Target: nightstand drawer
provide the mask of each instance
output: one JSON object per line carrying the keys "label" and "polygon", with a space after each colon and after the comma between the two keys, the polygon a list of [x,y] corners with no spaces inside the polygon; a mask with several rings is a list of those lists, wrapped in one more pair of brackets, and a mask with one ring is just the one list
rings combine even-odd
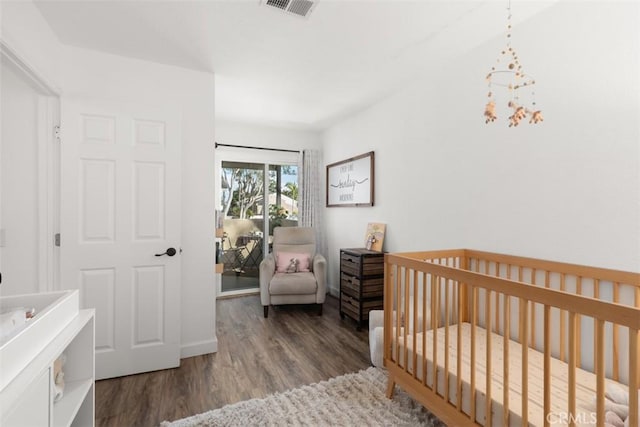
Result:
{"label": "nightstand drawer", "polygon": [[348,273],[355,276],[360,274],[361,257],[349,254],[342,252],[341,255],[341,260],[340,267],[341,271]]}
{"label": "nightstand drawer", "polygon": [[369,311],[376,309],[381,310],[383,307],[383,302],[380,300],[363,300],[361,301],[342,292],[341,295],[341,303],[342,311],[350,317],[360,321],[369,319]]}
{"label": "nightstand drawer", "polygon": [[351,253],[343,250],[341,253],[340,262],[340,269],[342,271],[355,276],[367,276],[384,275],[384,254],[380,253],[376,253],[369,251],[371,253]]}
{"label": "nightstand drawer", "polygon": [[382,297],[384,289],[384,277],[374,278],[366,278],[362,280],[357,277],[342,273],[341,276],[341,287],[342,291],[354,297],[370,298],[375,297]]}

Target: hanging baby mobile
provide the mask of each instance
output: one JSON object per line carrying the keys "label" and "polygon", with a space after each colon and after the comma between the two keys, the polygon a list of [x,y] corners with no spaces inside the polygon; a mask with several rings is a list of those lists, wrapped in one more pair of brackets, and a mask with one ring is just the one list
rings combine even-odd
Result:
{"label": "hanging baby mobile", "polygon": [[[501,51],[496,64],[486,76],[488,87],[488,101],[484,110],[485,123],[493,122],[498,118],[496,110],[496,90],[501,91],[506,88],[508,92],[508,98],[505,102],[511,113],[509,117],[509,127],[519,126],[520,122],[529,118],[528,122],[535,124],[544,120],[541,111],[536,107],[535,96],[535,80],[530,76],[526,75],[520,62],[518,55],[511,45],[511,3],[509,0],[506,37],[507,41],[506,47]],[[524,95],[530,90],[530,101],[525,104]]]}

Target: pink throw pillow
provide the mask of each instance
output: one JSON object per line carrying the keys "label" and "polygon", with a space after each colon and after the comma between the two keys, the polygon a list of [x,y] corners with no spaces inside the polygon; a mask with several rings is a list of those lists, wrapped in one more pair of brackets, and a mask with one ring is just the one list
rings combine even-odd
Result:
{"label": "pink throw pillow", "polygon": [[308,254],[297,253],[279,252],[276,256],[276,272],[281,273],[304,272],[310,272],[310,258]]}

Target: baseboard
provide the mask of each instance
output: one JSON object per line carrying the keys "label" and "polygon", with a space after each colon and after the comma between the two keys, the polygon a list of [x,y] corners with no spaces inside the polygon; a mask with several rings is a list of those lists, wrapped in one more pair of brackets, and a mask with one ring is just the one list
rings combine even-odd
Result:
{"label": "baseboard", "polygon": [[180,359],[184,358],[196,356],[205,354],[216,353],[218,349],[218,344],[217,337],[212,338],[214,339],[200,341],[198,342],[185,344],[181,345],[181,352]]}

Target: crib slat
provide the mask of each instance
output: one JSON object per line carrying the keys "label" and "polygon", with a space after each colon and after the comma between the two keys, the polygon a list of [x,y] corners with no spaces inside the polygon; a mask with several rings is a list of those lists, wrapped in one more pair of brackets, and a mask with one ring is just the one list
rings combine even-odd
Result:
{"label": "crib slat", "polygon": [[[385,266],[384,293],[387,297],[383,300],[384,308],[384,325],[383,332],[384,336],[383,347],[384,347],[383,354],[384,354],[383,361],[385,365],[397,363],[398,339],[396,335],[396,357],[394,357],[393,350],[393,342],[392,338],[393,328],[387,326],[393,324],[393,309],[398,305],[397,294],[394,290],[398,288],[397,283],[397,278],[399,271],[399,267],[389,262],[387,256],[385,256]],[[389,375],[387,383],[386,394],[387,398],[392,398],[395,387],[395,376]],[[394,302],[394,292],[396,298]]]}
{"label": "crib slat", "polygon": [[433,352],[432,357],[432,375],[433,379],[432,383],[434,392],[437,393],[438,387],[438,378],[437,373],[438,369],[437,358],[437,347],[438,341],[437,337],[438,321],[439,296],[440,278],[435,276],[432,282],[432,293],[433,297],[432,302],[432,328],[433,332],[432,347]]}
{"label": "crib slat", "polygon": [[[614,380],[619,381],[619,328],[618,324],[614,323],[613,326],[613,370],[612,375]],[[613,302],[619,303],[619,283],[614,281],[613,286]]]}
{"label": "crib slat", "polygon": [[[497,291],[495,294],[495,313],[494,332],[499,333],[500,314],[499,309],[500,306],[499,301],[500,295]],[[500,263],[496,261],[496,277],[500,277]]]}
{"label": "crib slat", "polygon": [[[576,314],[577,323],[576,324],[576,345],[575,349],[576,353],[576,362],[578,367],[582,367],[581,346],[581,314]],[[582,295],[582,277],[577,275],[576,292],[578,295]]]}
{"label": "crib slat", "polygon": [[[462,314],[462,321],[467,322],[469,321],[468,316],[469,312],[468,305],[468,289],[465,283],[461,283],[459,289],[458,301],[462,304],[459,306],[459,310]],[[461,268],[465,270],[469,270],[470,268],[471,258],[464,256],[460,258],[462,263]]]}
{"label": "crib slat", "polygon": [[[427,320],[427,275],[423,271],[423,293],[422,291],[423,299],[423,310],[422,314],[423,324],[423,331],[427,330],[426,324]],[[426,386],[426,336],[424,336],[422,342],[422,358],[420,362],[422,367],[422,384]]]}
{"label": "crib slat", "polygon": [[396,298],[396,308],[395,306],[396,319],[394,323],[395,327],[395,334],[396,338],[395,341],[396,345],[395,358],[397,364],[401,361],[400,346],[401,319],[402,295],[401,276],[402,270],[401,266],[397,268],[395,280]]}
{"label": "crib slat", "polygon": [[471,332],[470,343],[471,347],[470,351],[471,355],[470,368],[470,389],[471,393],[470,408],[471,419],[474,423],[476,420],[476,375],[475,377],[476,369],[476,332],[478,304],[478,289],[475,287],[472,288],[471,319]]}
{"label": "crib slat", "polygon": [[[568,384],[567,383],[568,391],[568,412],[571,416],[576,414],[576,371],[577,359],[576,336],[576,319],[577,317],[575,312],[569,312],[569,326],[568,324],[569,332],[569,345]],[[575,427],[575,418],[570,416],[570,427]]]}
{"label": "crib slat", "polygon": [[[640,286],[635,287],[635,307],[640,308]],[[637,345],[633,346],[636,350],[636,356],[640,355],[640,342],[639,344],[638,339],[637,330],[634,338]],[[636,375],[638,383],[640,383],[640,367],[639,368],[636,364]],[[637,358],[633,358],[629,360],[636,360],[637,362]],[[638,384],[638,388],[640,388],[640,384]]]}
{"label": "crib slat", "polygon": [[[486,374],[485,397],[485,426],[492,426],[492,398],[491,394],[492,376],[492,356],[491,347],[492,343],[491,322],[491,291],[487,289],[487,293],[485,301],[486,333]],[[497,306],[496,308],[496,313],[498,313]],[[497,291],[495,295],[498,295]],[[508,341],[506,345],[508,347]]]}
{"label": "crib slat", "polygon": [[528,425],[528,347],[529,347],[527,331],[529,327],[528,323],[529,321],[528,311],[529,303],[530,302],[521,297],[519,307],[521,317],[520,321],[524,332],[522,335],[523,339],[521,343],[522,354],[521,356],[522,370],[521,375],[522,379],[521,406],[522,425]]}
{"label": "crib slat", "polygon": [[509,349],[508,340],[510,337],[510,297],[507,295],[504,296],[504,337],[505,341],[503,343],[503,426],[509,426],[509,395],[510,397],[509,388]]}
{"label": "crib slat", "polygon": [[550,397],[551,385],[551,353],[550,310],[550,306],[544,304],[544,399],[543,397],[544,405],[544,427],[550,427],[550,422],[549,415],[551,411],[551,401]]}
{"label": "crib slat", "polygon": [[545,287],[548,288],[550,287],[550,275],[549,271],[545,271]]}
{"label": "crib slat", "polygon": [[495,294],[495,308],[494,310],[496,311],[494,327],[494,332],[500,334],[500,303],[501,296],[497,291]]}
{"label": "crib slat", "polygon": [[[593,279],[593,298],[596,299],[600,299],[600,281],[597,279]],[[596,357],[596,354],[598,354],[598,341],[594,339],[593,344],[593,357]],[[597,330],[598,326],[598,319],[593,318],[593,328],[594,332]],[[595,365],[595,359],[594,361],[594,367]]]}
{"label": "crib slat", "polygon": [[[629,329],[629,404],[629,426],[635,426],[640,425],[640,418],[638,405],[638,389],[640,386],[640,369],[637,362],[639,354],[638,353],[638,346],[639,342],[638,337],[638,330]],[[636,293],[636,297],[638,297],[638,293]]]}
{"label": "crib slat", "polygon": [[[467,294],[461,289],[458,293],[458,308],[457,325],[458,323],[456,342],[456,375],[457,379],[456,390],[456,406],[459,413],[462,409],[462,354],[462,330],[461,326],[463,321],[463,295]],[[467,285],[458,283],[458,287],[465,286]]]}
{"label": "crib slat", "polygon": [[[383,300],[384,309],[383,313],[384,321],[384,325],[392,325],[392,310],[393,301],[392,303],[393,291],[392,293],[393,285],[393,279],[395,275],[394,271],[398,267],[390,264],[385,259],[385,271],[389,272],[384,276],[384,294],[389,296]],[[384,340],[383,359],[388,359],[392,356],[389,351],[391,340],[391,332],[392,328],[386,327],[383,330]]]}
{"label": "crib slat", "polygon": [[450,304],[450,292],[449,279],[445,279],[445,332],[444,355],[445,359],[444,370],[445,375],[444,376],[445,385],[444,389],[444,393],[447,403],[450,399],[449,386],[450,376],[449,369],[449,334],[450,312],[449,308]]}
{"label": "crib slat", "polygon": [[452,283],[453,287],[452,292],[453,290],[453,294],[452,296],[453,300],[452,311],[453,309],[452,316],[452,321],[454,317],[457,318],[457,312],[458,308],[457,304],[454,303],[459,300],[459,294],[460,296],[459,289],[459,282],[453,279]]}
{"label": "crib slat", "polygon": [[[629,396],[631,404],[630,405],[630,421],[629,425],[640,425],[640,404],[639,397],[640,393],[638,389],[640,388],[640,367],[637,362],[640,355],[640,346],[639,331],[635,330],[629,329],[629,378],[630,376],[629,386],[631,390]],[[635,287],[635,307],[640,308],[640,286]],[[638,402],[637,407],[635,402]]]}
{"label": "crib slat", "polygon": [[418,352],[416,346],[416,337],[418,326],[418,279],[419,275],[417,270],[413,270],[413,307],[412,326],[413,324],[412,333],[413,350],[412,353],[413,359],[412,363],[413,369],[413,377],[417,379],[418,373],[417,364]]}
{"label": "crib slat", "polygon": [[[522,325],[523,324],[519,323],[518,334],[518,341],[521,342],[523,341],[523,332]],[[519,265],[518,268],[518,280],[519,282],[523,282],[523,270],[522,266]]]}
{"label": "crib slat", "polygon": [[[536,341],[536,312],[535,303],[531,301],[531,306],[530,317],[531,315],[530,324],[530,334],[529,345],[534,348]],[[531,284],[536,285],[536,269],[532,267],[531,272]]]}
{"label": "crib slat", "polygon": [[[565,337],[566,331],[566,312],[562,310],[559,310],[560,320],[560,351],[559,356],[561,360],[566,362],[566,351],[565,353],[566,343]],[[565,292],[566,288],[566,275],[561,273],[560,280],[560,290]]]}
{"label": "crib slat", "polygon": [[404,366],[405,372],[409,373],[409,367],[408,363],[409,351],[407,341],[409,317],[409,300],[410,272],[409,268],[405,268],[404,287],[404,313],[403,319],[404,321],[402,327],[403,331],[404,353]]}
{"label": "crib slat", "polygon": [[605,382],[604,343],[605,345],[604,336],[604,321],[596,318],[595,323],[595,342],[596,346],[595,361],[596,385],[596,396],[597,394],[596,402],[597,426],[604,426],[605,408],[605,401],[604,397],[605,391]]}

